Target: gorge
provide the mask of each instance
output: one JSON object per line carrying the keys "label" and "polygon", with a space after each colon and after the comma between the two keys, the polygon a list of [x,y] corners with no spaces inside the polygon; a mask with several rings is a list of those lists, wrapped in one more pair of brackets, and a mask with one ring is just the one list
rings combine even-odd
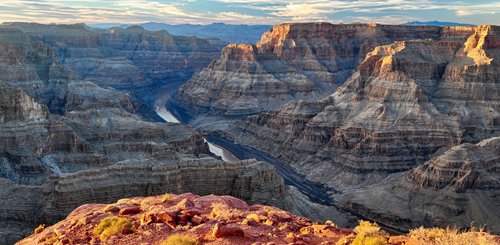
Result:
{"label": "gorge", "polygon": [[[500,234],[500,27],[491,25],[450,27],[365,24],[317,23],[280,23],[264,33],[257,44],[229,44],[219,39],[175,36],[165,31],[149,31],[139,26],[123,28],[95,29],[83,24],[66,25],[25,23],[5,23],[0,26],[0,214],[0,244],[12,244],[29,235],[40,224],[68,225],[84,211],[100,213],[103,205],[76,207],[90,203],[114,203],[121,199],[173,193],[177,204],[185,197],[193,202],[206,198],[195,195],[231,195],[251,204],[271,205],[320,222],[330,220],[342,227],[354,227],[358,219],[374,221],[391,232],[404,233],[419,226],[456,227],[461,229],[481,227],[494,234]],[[334,230],[346,236],[353,230]],[[233,203],[242,201],[220,197]]]}
{"label": "gorge", "polygon": [[[170,103],[180,107],[191,125],[209,135],[220,136],[242,145],[248,145],[286,162],[310,181],[322,184],[337,191],[331,194],[334,205],[395,229],[407,229],[421,225],[470,227],[472,221],[477,226],[485,225],[494,232],[499,232],[498,202],[500,154],[496,141],[500,128],[499,39],[499,26],[442,27],[434,26],[395,26],[364,24],[338,25],[327,23],[279,24],[263,35],[260,42],[255,45],[227,45],[221,56],[183,85]],[[487,144],[479,142],[489,142],[482,155],[477,155],[470,144]],[[444,164],[427,170],[425,177],[418,174],[422,166],[432,166],[437,160]],[[399,206],[401,200],[407,200],[409,206]],[[448,153],[456,147],[463,149],[457,153]],[[486,185],[472,184],[485,181]]]}

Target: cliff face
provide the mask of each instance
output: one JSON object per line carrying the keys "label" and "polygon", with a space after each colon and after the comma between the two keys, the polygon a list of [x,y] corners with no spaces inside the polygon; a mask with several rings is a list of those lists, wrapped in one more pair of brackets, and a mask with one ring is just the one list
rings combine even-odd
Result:
{"label": "cliff face", "polygon": [[115,165],[98,169],[93,169],[52,177],[41,186],[32,187],[21,185],[16,185],[1,179],[2,190],[0,194],[2,207],[11,207],[1,214],[0,219],[2,223],[0,234],[2,244],[7,244],[15,242],[31,233],[38,224],[53,224],[63,219],[75,208],[86,203],[108,203],[115,202],[121,198],[148,195],[158,195],[166,192],[181,193],[189,191],[200,195],[215,194],[236,196],[252,203],[262,202],[270,205],[283,206],[282,200],[285,196],[285,187],[281,178],[270,165],[261,162],[251,161],[228,163],[217,161],[211,158],[169,161],[147,160],[127,160]]}
{"label": "cliff face", "polygon": [[368,218],[377,218],[380,223],[397,228],[410,228],[424,224],[428,226],[448,226],[452,224],[460,227],[483,226],[487,229],[496,233],[500,232],[500,213],[498,207],[500,192],[500,180],[498,172],[500,161],[500,137],[494,137],[475,144],[466,143],[453,147],[441,155],[433,158],[422,165],[408,172],[391,176],[381,183],[360,191],[336,196],[334,198],[339,204]]}
{"label": "cliff face", "polygon": [[255,244],[371,244],[426,244],[433,241],[442,244],[499,244],[500,237],[479,231],[459,232],[452,230],[420,228],[408,234],[397,236],[391,236],[377,225],[369,222],[362,222],[354,229],[339,228],[331,222],[319,223],[310,220],[273,207],[260,205],[248,205],[245,201],[229,196],[218,196],[214,195],[200,196],[189,193],[179,194],[167,194],[158,196],[127,198],[111,204],[92,204],[84,205],[71,212],[66,219],[52,226],[38,228],[34,234],[22,240],[18,244],[30,244],[37,243],[50,244],[55,243],[70,244],[93,243],[114,244]]}
{"label": "cliff face", "polygon": [[[2,208],[0,214],[0,243],[12,243],[19,239],[34,225],[36,220],[56,221],[63,218],[71,209],[84,202],[78,202],[77,196],[82,197],[82,192],[75,192],[68,202],[54,199],[54,207],[49,214],[42,212],[42,206],[52,204],[53,194],[62,189],[53,183],[55,176],[64,176],[88,169],[99,169],[90,174],[100,173],[101,169],[118,164],[126,160],[144,163],[170,159],[177,160],[208,153],[208,148],[203,141],[202,137],[185,126],[160,123],[147,122],[134,113],[142,106],[132,95],[112,89],[104,89],[90,82],[78,82],[74,81],[67,84],[66,93],[65,116],[51,114],[45,105],[39,103],[21,89],[0,81],[0,168]],[[80,184],[94,190],[90,182],[86,181]],[[134,191],[133,195],[143,195],[139,190],[145,191],[145,188]],[[108,196],[103,187],[101,195]],[[124,191],[114,196],[126,195]],[[82,178],[89,175],[81,174]]]}
{"label": "cliff face", "polygon": [[[357,185],[370,184],[380,180],[390,173],[408,170],[429,160],[439,149],[445,149],[461,142],[476,142],[499,134],[499,68],[497,43],[499,38],[497,27],[472,27],[471,34],[460,40],[448,32],[440,41],[421,40],[397,42],[373,48],[346,83],[330,96],[315,102],[290,102],[276,111],[250,117],[236,132],[236,141],[251,145],[282,157],[311,178],[339,189],[347,189]],[[471,45],[480,51],[471,51]],[[472,52],[477,59],[469,57]]]}
{"label": "cliff face", "polygon": [[206,113],[213,114],[222,114],[228,116],[242,116],[275,109],[289,101],[298,99],[309,100],[316,100],[331,93],[348,78],[362,61],[367,53],[373,50],[376,46],[388,44],[400,40],[423,39],[438,39],[448,30],[437,27],[420,27],[371,25],[365,24],[335,25],[328,23],[303,23],[301,24],[284,24],[275,26],[269,31],[264,33],[260,41],[255,45],[237,45],[231,44],[224,49],[220,58],[214,61],[184,85],[174,99],[175,103],[184,108],[190,113],[195,116]]}
{"label": "cliff face", "polygon": [[[396,227],[400,224],[407,224],[406,228],[422,225],[439,225],[454,224],[467,227],[472,221],[498,228],[498,214],[491,210],[496,200],[498,184],[498,149],[467,145],[500,135],[500,76],[499,27],[491,26],[442,30],[440,40],[422,40],[400,41],[387,45],[378,46],[368,53],[355,72],[334,94],[317,101],[311,102],[301,101],[288,103],[274,111],[250,117],[232,133],[237,142],[250,145],[281,157],[312,180],[326,184],[346,194],[336,205],[349,208],[359,214]],[[411,174],[406,173],[412,181],[399,181],[394,185],[386,184],[392,177],[411,169]],[[484,205],[485,208],[472,208],[467,205]],[[407,205],[398,206],[402,200],[408,200]]]}
{"label": "cliff face", "polygon": [[59,92],[60,85],[73,80],[87,80],[104,87],[108,86],[133,92],[143,101],[147,100],[145,93],[150,97],[156,93],[155,89],[164,84],[185,81],[190,78],[193,73],[208,65],[210,61],[218,55],[224,44],[220,42],[212,42],[194,37],[173,36],[164,31],[151,32],[135,26],[124,29],[117,28],[106,30],[93,30],[84,25],[45,25],[30,23],[7,23],[0,26],[0,46],[3,51],[0,57],[0,80],[12,82],[21,87],[27,92],[41,102],[47,105],[52,112],[62,113],[61,105],[65,100]]}

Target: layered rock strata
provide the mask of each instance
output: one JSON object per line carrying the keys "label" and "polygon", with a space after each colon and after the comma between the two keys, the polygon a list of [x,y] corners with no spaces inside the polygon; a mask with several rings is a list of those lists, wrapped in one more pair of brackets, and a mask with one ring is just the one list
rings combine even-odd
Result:
{"label": "layered rock strata", "polygon": [[224,44],[220,42],[215,43],[194,37],[173,36],[164,31],[151,32],[137,26],[133,26],[126,29],[116,28],[105,30],[94,30],[82,24],[68,25],[44,25],[32,23],[5,23],[0,26],[0,48],[4,51],[0,55],[0,80],[12,82],[19,86],[42,103],[47,105],[52,112],[62,113],[61,107],[64,102],[64,96],[61,92],[60,86],[74,80],[87,80],[104,87],[109,86],[134,92],[143,101],[147,101],[159,86],[169,83],[186,81],[195,72],[208,65],[210,61],[218,55]]}
{"label": "layered rock strata", "polygon": [[[146,122],[140,116],[133,114],[142,105],[130,94],[111,89],[103,89],[90,82],[71,82],[67,85],[65,111],[65,116],[51,114],[45,105],[39,103],[21,89],[0,81],[0,169],[1,187],[4,191],[0,194],[3,203],[0,215],[2,244],[6,242],[13,243],[13,237],[21,238],[21,236],[36,219],[47,219],[55,223],[57,218],[51,218],[46,214],[40,212],[41,205],[49,205],[48,197],[56,190],[44,188],[50,183],[51,176],[61,176],[89,169],[100,169],[114,165],[126,160],[140,163],[181,159],[198,155],[208,154],[208,149],[201,136],[184,126],[161,123]],[[56,209],[52,215],[62,219],[70,210]],[[137,191],[133,195],[141,195]],[[76,206],[70,206],[71,210]]]}
{"label": "layered rock strata", "polygon": [[339,204],[368,218],[375,218],[385,225],[407,229],[421,225],[445,227],[451,225],[459,227],[467,227],[472,226],[481,227],[500,234],[500,214],[498,206],[500,202],[500,138],[496,137],[484,140],[476,144],[463,144],[453,147],[444,153],[428,161],[424,164],[410,171],[400,174],[395,174],[379,184],[367,188],[357,192],[339,195],[334,198]]}
{"label": "layered rock strata", "polygon": [[472,28],[439,27],[431,26],[422,27],[361,24],[336,25],[328,23],[302,23],[298,24],[283,24],[275,26],[269,31],[265,33],[257,44],[231,44],[225,47],[220,57],[182,86],[174,99],[174,103],[185,109],[192,116],[196,117],[204,114],[223,115],[230,117],[248,115],[275,109],[289,101],[300,99],[311,101],[328,95],[348,79],[369,52],[378,46],[390,44],[395,41],[419,39],[430,39],[434,40],[458,38],[460,40],[474,32]]}
{"label": "layered rock strata", "polygon": [[438,41],[425,40],[403,41],[377,47],[369,53],[346,83],[330,96],[314,102],[301,101],[288,103],[275,111],[251,117],[234,131],[237,142],[251,145],[280,157],[289,162],[309,178],[341,190],[374,183],[381,180],[391,173],[405,171],[422,164],[430,158],[448,148],[463,142],[475,143],[483,139],[500,135],[500,94],[498,27],[491,26],[467,27],[456,27],[457,31],[469,29],[470,34],[457,38],[458,33],[447,33],[448,38]]}
{"label": "layered rock strata", "polygon": [[82,204],[100,202],[107,203],[114,202],[121,198],[142,195],[156,195],[167,192],[180,193],[188,191],[202,195],[213,194],[237,196],[252,203],[261,202],[278,206],[284,205],[281,199],[286,195],[282,178],[278,176],[272,167],[265,163],[253,161],[226,163],[209,158],[196,159],[192,159],[164,161],[150,160],[127,160],[108,167],[86,170],[75,173],[51,177],[42,186],[34,186],[16,185],[2,179],[2,185],[1,200],[3,208],[0,219],[2,223],[0,234],[2,238],[2,244],[10,244],[29,234],[39,224],[53,224],[63,219],[74,209]]}

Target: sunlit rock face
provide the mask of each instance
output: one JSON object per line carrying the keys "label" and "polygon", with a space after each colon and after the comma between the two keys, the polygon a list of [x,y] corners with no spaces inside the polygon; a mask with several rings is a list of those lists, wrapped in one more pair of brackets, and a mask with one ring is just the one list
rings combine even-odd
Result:
{"label": "sunlit rock face", "polygon": [[0,232],[3,244],[11,244],[32,233],[34,228],[40,224],[53,224],[63,219],[75,208],[84,204],[101,202],[106,203],[115,202],[119,199],[127,197],[151,195],[157,195],[168,192],[176,193],[191,192],[204,195],[210,194],[231,195],[242,198],[252,203],[256,202],[279,206],[283,203],[281,199],[285,197],[285,187],[282,180],[271,166],[265,163],[253,161],[226,163],[208,157],[197,159],[175,159],[171,160],[141,159],[125,160],[116,165],[90,169],[69,174],[53,176],[40,186],[30,186],[13,184],[0,178],[1,194],[2,198],[0,202],[6,207],[11,207],[9,211],[1,214],[2,225]]}
{"label": "sunlit rock face", "polygon": [[274,109],[291,100],[302,99],[308,101],[316,100],[331,93],[349,77],[364,59],[365,55],[377,46],[391,43],[398,40],[423,39],[438,39],[441,34],[441,27],[431,27],[390,26],[361,24],[337,25],[326,23],[303,23],[299,24],[283,24],[275,26],[269,31],[263,34],[260,41],[256,45],[246,44],[232,44],[225,47],[220,58],[214,61],[182,87],[175,98],[175,103],[186,109],[193,116],[205,113],[228,116],[232,117],[253,114]]}
{"label": "sunlit rock face", "polygon": [[[498,150],[495,146],[476,151],[484,145],[492,145],[500,134],[500,65],[499,26],[479,26],[475,27],[452,27],[441,30],[439,40],[420,40],[400,41],[376,47],[368,53],[350,78],[330,96],[312,102],[302,101],[288,103],[276,110],[250,117],[232,132],[237,142],[251,145],[280,157],[291,164],[310,179],[326,184],[347,194],[338,205],[351,207],[356,212],[392,225],[406,222],[409,226],[455,223],[459,226],[467,226],[473,221],[479,221],[498,228],[498,214],[490,209],[468,209],[467,205],[475,205],[475,198],[486,205],[497,202],[498,176]],[[408,181],[404,184],[406,192],[399,193],[398,187],[386,184],[389,174],[411,170]],[[417,203],[415,207],[394,208],[403,196]],[[375,192],[379,199],[354,193],[367,193],[378,188],[374,186],[383,185],[386,192]],[[434,207],[442,205],[456,211],[449,212],[445,210],[436,211]],[[474,147],[470,145],[491,138],[492,140]],[[394,193],[395,198],[386,198],[389,192]],[[464,191],[477,194],[458,194]]]}
{"label": "sunlit rock face", "polygon": [[481,26],[466,28],[462,27],[456,28],[457,33],[448,30],[440,41],[424,40],[400,41],[377,47],[367,54],[352,76],[332,95],[313,102],[300,101],[288,103],[275,111],[251,117],[235,133],[237,141],[251,145],[280,156],[308,175],[312,179],[340,188],[379,181],[389,173],[408,170],[429,160],[437,151],[464,142],[474,143],[499,134],[499,94],[498,27]]}
{"label": "sunlit rock face", "polygon": [[70,213],[65,219],[50,227],[41,227],[32,235],[20,241],[19,245],[38,243],[63,243],[148,244],[245,244],[264,243],[287,244],[351,244],[377,242],[383,244],[421,244],[433,240],[454,244],[465,241],[469,244],[498,244],[500,237],[480,231],[472,231],[458,234],[453,229],[427,229],[421,228],[409,234],[391,235],[377,225],[365,221],[353,229],[342,228],[331,222],[317,222],[288,212],[275,207],[249,203],[231,196],[219,196],[215,195],[199,196],[191,193],[169,194],[158,196],[123,198],[111,204],[89,204],[81,206]]}

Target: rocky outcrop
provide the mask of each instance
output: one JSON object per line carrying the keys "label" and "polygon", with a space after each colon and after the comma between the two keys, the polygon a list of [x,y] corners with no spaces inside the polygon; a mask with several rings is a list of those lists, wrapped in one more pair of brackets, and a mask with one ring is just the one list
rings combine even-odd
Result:
{"label": "rocky outcrop", "polygon": [[263,35],[260,41],[256,45],[244,44],[238,45],[232,44],[225,47],[219,59],[214,61],[183,86],[173,100],[193,116],[199,116],[206,113],[231,117],[255,114],[259,112],[273,110],[289,101],[300,99],[310,101],[329,95],[351,75],[359,64],[364,60],[365,55],[376,47],[400,40],[425,39],[439,39],[444,36],[461,35],[461,38],[473,32],[472,28],[460,30],[456,28],[397,26],[362,24],[336,25],[328,23],[302,23],[298,24],[283,24],[275,26]]}
{"label": "rocky outcrop", "polygon": [[466,143],[453,147],[441,155],[431,159],[421,166],[407,172],[391,176],[379,184],[356,192],[335,196],[334,198],[339,204],[368,218],[373,218],[385,225],[407,229],[421,225],[446,227],[452,225],[459,227],[467,227],[471,226],[482,227],[496,233],[500,233],[500,213],[498,207],[500,192],[500,180],[499,176],[500,160],[500,137],[495,137],[473,144]]}
{"label": "rocky outcrop", "polygon": [[51,177],[41,186],[31,187],[13,184],[2,179],[2,211],[0,235],[2,244],[15,242],[30,233],[39,224],[53,224],[63,219],[74,209],[83,204],[100,202],[105,203],[114,202],[121,198],[145,195],[156,195],[167,192],[178,193],[189,191],[200,195],[215,194],[236,196],[253,203],[261,202],[277,206],[283,205],[281,198],[285,196],[285,187],[282,180],[270,165],[261,162],[249,161],[230,163],[219,162],[212,158],[202,158],[202,159],[162,161],[152,160],[128,160],[120,162],[112,166],[96,169],[91,169],[74,173]]}
{"label": "rocky outcrop", "polygon": [[188,193],[178,195],[170,194],[159,196],[127,198],[111,204],[92,204],[84,205],[76,209],[64,220],[51,227],[39,227],[34,234],[16,244],[51,243],[74,244],[88,243],[121,244],[284,244],[411,244],[437,243],[442,244],[499,244],[500,238],[487,233],[474,231],[461,233],[453,230],[433,229],[419,229],[407,235],[399,236],[391,236],[375,224],[363,221],[354,229],[339,228],[331,222],[321,223],[314,223],[310,220],[273,207],[260,205],[250,205],[239,199],[229,196],[200,196]]}
{"label": "rocky outcrop", "polygon": [[464,142],[475,143],[483,139],[500,135],[500,102],[498,96],[500,90],[499,77],[498,27],[490,26],[449,28],[441,32],[442,37],[439,41],[425,40],[401,41],[373,48],[346,83],[330,96],[314,102],[301,101],[288,103],[275,111],[251,117],[233,132],[237,142],[252,145],[282,158],[313,180],[324,183],[339,190],[345,190],[378,182],[391,173],[412,169],[448,148]]}

